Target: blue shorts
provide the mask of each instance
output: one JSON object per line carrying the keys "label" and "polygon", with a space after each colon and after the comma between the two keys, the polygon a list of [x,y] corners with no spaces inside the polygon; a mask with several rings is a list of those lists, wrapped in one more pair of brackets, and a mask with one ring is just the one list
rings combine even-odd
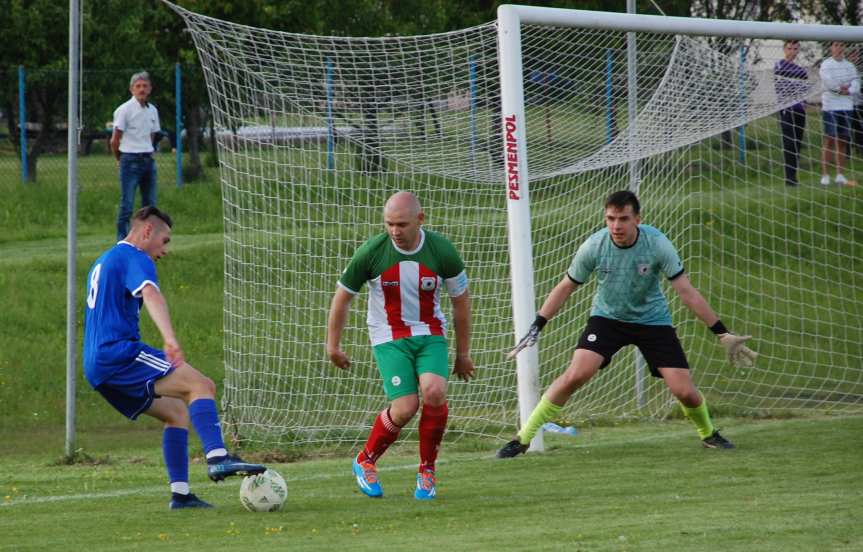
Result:
{"label": "blue shorts", "polygon": [[836,138],[848,139],[850,135],[850,131],[851,111],[823,111],[822,115],[823,121],[823,127],[825,135]]}
{"label": "blue shorts", "polygon": [[113,407],[129,419],[134,420],[149,408],[154,400],[159,397],[154,390],[155,382],[173,372],[174,368],[166,359],[165,353],[145,344],[138,356],[126,367],[114,373],[95,388]]}

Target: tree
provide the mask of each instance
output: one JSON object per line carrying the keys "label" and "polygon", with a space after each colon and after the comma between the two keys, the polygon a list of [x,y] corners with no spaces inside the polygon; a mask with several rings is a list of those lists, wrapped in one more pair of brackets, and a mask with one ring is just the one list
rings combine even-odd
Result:
{"label": "tree", "polygon": [[801,13],[818,22],[823,24],[846,25],[860,25],[863,12],[863,8],[859,0],[799,0],[799,6]]}
{"label": "tree", "polygon": [[32,121],[29,129],[33,134],[32,140],[28,140],[28,179],[36,182],[39,155],[46,150],[51,142],[64,133],[61,125],[67,96],[63,72],[67,69],[66,52],[68,41],[67,25],[59,23],[68,21],[68,9],[65,4],[44,0],[5,0],[0,3],[0,26],[4,31],[4,46],[0,50],[0,66],[9,67],[11,72],[14,67],[22,65],[30,69],[27,76],[27,112],[29,121],[17,121],[17,79],[8,79],[2,83],[2,97],[4,110],[9,114],[8,121],[10,137],[19,153],[20,149],[18,127]]}
{"label": "tree", "polygon": [[[26,97],[28,121],[32,138],[28,143],[28,178],[35,182],[38,177],[38,163],[40,155],[54,148],[59,150],[65,148],[68,75],[68,31],[69,11],[68,4],[51,0],[0,0],[0,26],[4,31],[4,46],[0,50],[0,67],[7,67],[6,73],[11,76],[16,66],[23,65],[27,73]],[[156,59],[152,45],[141,36],[142,19],[148,8],[130,0],[101,0],[98,6],[91,2],[83,2],[83,27],[81,36],[86,92],[83,96],[85,125],[102,127],[106,114],[113,111],[112,102],[125,95],[128,81],[118,83],[116,74],[94,71],[90,69],[109,67],[128,67],[134,59],[134,65],[145,66]],[[17,78],[6,78],[0,85],[0,105],[9,116],[9,137],[20,154],[17,112]]]}

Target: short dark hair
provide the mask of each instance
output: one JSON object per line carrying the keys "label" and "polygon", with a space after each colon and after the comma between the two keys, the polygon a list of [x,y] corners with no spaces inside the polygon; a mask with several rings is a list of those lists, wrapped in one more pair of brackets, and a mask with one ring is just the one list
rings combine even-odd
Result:
{"label": "short dark hair", "polygon": [[141,208],[134,213],[133,220],[141,221],[143,222],[152,217],[156,217],[163,221],[169,228],[172,228],[173,224],[170,216],[154,206],[147,206]]}
{"label": "short dark hair", "polygon": [[783,42],[783,46],[788,45],[800,44],[800,41],[796,39],[788,39],[790,40],[786,40]]}
{"label": "short dark hair", "polygon": [[633,213],[637,215],[640,213],[640,204],[638,198],[633,192],[627,190],[615,191],[606,198],[605,208],[614,207],[621,210],[625,208],[626,205],[632,205]]}

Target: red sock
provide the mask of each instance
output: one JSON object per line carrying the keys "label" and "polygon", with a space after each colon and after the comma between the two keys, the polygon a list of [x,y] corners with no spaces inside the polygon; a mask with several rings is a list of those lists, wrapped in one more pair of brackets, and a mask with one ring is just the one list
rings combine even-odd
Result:
{"label": "red sock", "polygon": [[394,423],[391,418],[389,412],[389,408],[381,412],[376,418],[374,424],[364,448],[356,459],[359,461],[363,460],[363,455],[369,461],[374,463],[398,437],[401,428]]}
{"label": "red sock", "polygon": [[419,424],[420,456],[421,461],[419,470],[429,469],[434,470],[436,460],[440,446],[446,427],[448,415],[448,406],[446,402],[439,406],[433,406],[424,403]]}

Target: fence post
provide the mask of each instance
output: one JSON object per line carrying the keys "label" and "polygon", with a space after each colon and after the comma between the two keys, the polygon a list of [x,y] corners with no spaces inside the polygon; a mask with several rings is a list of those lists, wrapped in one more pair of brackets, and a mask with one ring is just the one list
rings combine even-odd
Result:
{"label": "fence post", "polygon": [[614,53],[611,48],[606,48],[606,78],[605,82],[606,116],[606,143],[611,143],[614,138],[614,108],[613,85]]}
{"label": "fence post", "polygon": [[469,122],[471,138],[470,141],[470,154],[472,169],[476,170],[476,153],[478,140],[477,127],[477,115],[478,75],[476,55],[471,55],[469,59]]}
{"label": "fence post", "polygon": [[332,60],[328,58],[326,60],[326,98],[327,120],[327,168],[332,172],[335,168],[335,162],[334,149],[335,145],[334,100],[334,68]]}
{"label": "fence post", "polygon": [[[739,94],[741,102],[745,103],[747,101],[745,85],[745,72],[746,68],[745,66],[747,54],[745,45],[741,43],[739,50]],[[739,163],[745,163],[746,159],[746,140],[745,125],[741,125],[738,130],[738,141]]]}
{"label": "fence post", "polygon": [[26,90],[25,81],[25,70],[23,65],[18,65],[19,105],[19,136],[21,167],[21,181],[26,184],[28,177],[28,162],[27,155],[28,151],[27,140],[26,117],[26,99],[25,94]]}
{"label": "fence post", "polygon": [[183,178],[182,165],[183,161],[182,146],[182,84],[181,67],[179,63],[175,63],[175,68],[175,148],[176,170],[176,184],[179,189],[183,186]]}

